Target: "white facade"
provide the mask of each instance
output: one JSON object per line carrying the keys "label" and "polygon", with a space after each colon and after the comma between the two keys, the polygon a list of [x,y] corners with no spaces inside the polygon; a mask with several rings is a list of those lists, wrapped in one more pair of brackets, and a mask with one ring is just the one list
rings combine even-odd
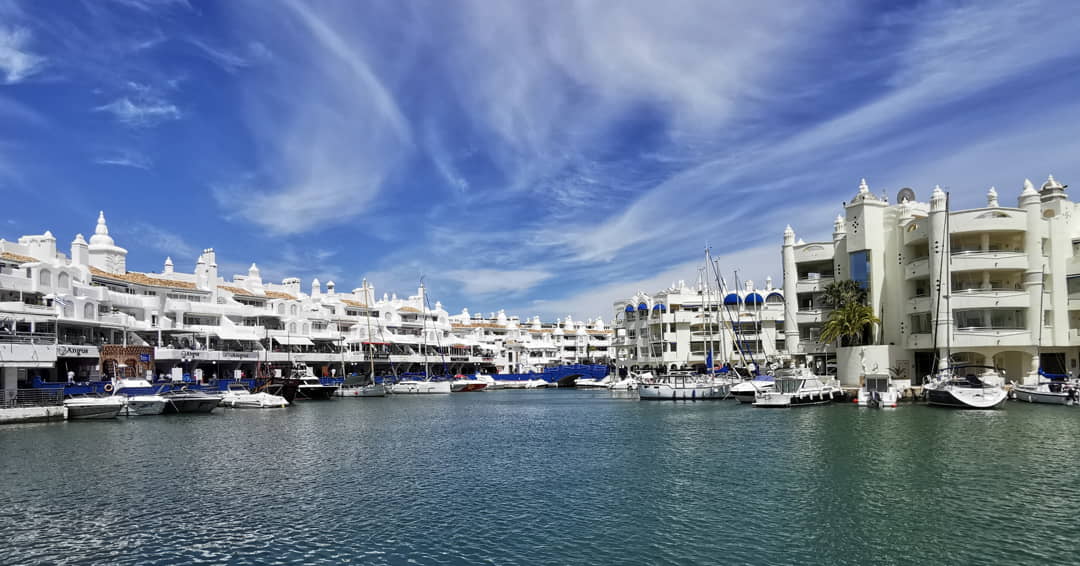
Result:
{"label": "white facade", "polygon": [[[161,273],[127,271],[126,251],[112,241],[103,212],[88,243],[80,233],[71,243],[70,255],[59,252],[52,233],[22,237],[16,242],[0,240],[0,373],[1,387],[9,389],[35,375],[61,379],[70,371],[81,382],[111,371],[98,365],[99,346],[111,344],[152,347],[154,371],[168,374],[175,368],[205,376],[234,377],[238,371],[251,378],[262,368],[299,362],[313,366],[320,375],[369,371],[374,362],[378,374],[422,371],[427,363],[432,372],[509,371],[524,357],[532,368],[585,359],[584,350],[594,347],[605,355],[609,332],[601,322],[542,324],[539,332],[501,313],[492,320],[457,316],[453,322],[440,303],[430,304],[423,288],[407,299],[385,294],[379,299],[368,281],[349,292],[339,292],[334,282],[313,281],[305,294],[298,278],[286,278],[279,284],[264,282],[256,265],[227,281],[219,275],[215,252],[211,247],[200,254],[191,273],[177,271],[171,258],[166,258]],[[580,346],[580,354],[566,345]]]}
{"label": "white facade", "polygon": [[[952,361],[991,365],[1004,369],[1007,379],[1019,382],[1032,378],[1040,366],[1049,373],[1076,373],[1080,351],[1080,228],[1074,220],[1077,205],[1069,200],[1063,186],[1051,177],[1038,190],[1026,180],[1014,207],[1001,206],[995,188],[986,193],[986,206],[965,211],[949,206],[946,193],[935,187],[928,202],[918,202],[910,190],[902,191],[894,205],[873,194],[864,180],[854,198],[845,204],[844,215],[836,218],[831,242],[798,242],[790,226],[784,235],[783,259],[787,309],[796,315],[783,327],[789,351],[798,360],[812,363],[837,355],[836,345],[821,343],[818,337],[829,312],[820,292],[832,281],[854,278],[867,286],[870,304],[882,324],[873,330],[878,347],[859,354],[864,361],[844,363],[850,352],[840,352],[841,371],[867,364],[898,369],[917,384],[951,353]],[[858,376],[840,375],[842,381],[849,384]]]}
{"label": "white facade", "polygon": [[763,289],[755,289],[752,281],[746,281],[741,289],[716,289],[701,283],[691,288],[681,281],[664,290],[652,294],[642,293],[614,302],[616,363],[621,368],[658,370],[707,368],[707,350],[712,345],[714,366],[728,363],[735,365],[782,363],[786,355],[784,328],[785,304],[783,291],[773,287],[770,278]]}

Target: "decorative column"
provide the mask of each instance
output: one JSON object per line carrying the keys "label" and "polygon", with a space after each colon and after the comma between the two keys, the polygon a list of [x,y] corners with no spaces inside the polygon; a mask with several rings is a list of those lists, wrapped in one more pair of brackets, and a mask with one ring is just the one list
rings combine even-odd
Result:
{"label": "decorative column", "polygon": [[945,268],[948,263],[951,252],[950,235],[946,232],[947,208],[947,196],[939,186],[935,186],[931,196],[929,219],[930,219],[930,246],[929,267],[931,286],[931,301],[933,312],[933,322],[938,350],[939,370],[947,368],[949,364],[947,356],[947,345],[952,339],[953,321],[951,307],[948,298],[951,291],[951,271]]}
{"label": "decorative column", "polygon": [[794,253],[795,233],[789,224],[784,231],[784,241],[782,249],[783,279],[783,292],[785,304],[784,323],[785,347],[790,355],[802,351],[797,320],[798,303],[797,290],[797,279],[798,275]]}
{"label": "decorative column", "polygon": [[[1029,296],[1029,307],[1027,311],[1026,324],[1033,342],[1037,341],[1041,330],[1041,314],[1040,307],[1043,290],[1043,258],[1042,249],[1043,227],[1040,197],[1030,180],[1025,179],[1023,190],[1019,198],[1019,205],[1026,213],[1026,229],[1024,237],[1024,247],[1027,258],[1027,268],[1024,275],[1024,286]],[[1028,380],[1037,379],[1037,374],[1040,363],[1037,347],[1032,349],[1032,357]]]}

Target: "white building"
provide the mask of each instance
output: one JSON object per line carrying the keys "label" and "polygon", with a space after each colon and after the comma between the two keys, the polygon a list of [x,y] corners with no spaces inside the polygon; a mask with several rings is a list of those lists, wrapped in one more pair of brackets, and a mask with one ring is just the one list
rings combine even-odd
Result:
{"label": "white building", "polygon": [[313,368],[318,376],[369,371],[374,363],[377,375],[421,371],[429,364],[432,373],[510,370],[526,359],[534,367],[606,356],[610,333],[599,320],[589,325],[569,321],[545,325],[535,321],[524,326],[501,313],[491,321],[467,317],[454,322],[438,301],[432,305],[423,288],[408,298],[384,295],[379,299],[368,281],[350,292],[339,292],[334,282],[313,281],[305,294],[298,278],[286,278],[279,284],[265,282],[256,264],[227,280],[219,275],[215,250],[208,248],[199,255],[191,272],[177,271],[171,258],[166,258],[160,273],[128,271],[126,252],[112,239],[102,212],[89,243],[79,233],[70,244],[70,255],[60,252],[50,231],[0,243],[0,389],[13,391],[35,379],[88,381],[119,373],[187,374],[198,378],[252,376],[301,362]]}
{"label": "white building", "polygon": [[[990,188],[983,208],[955,210],[944,191],[936,186],[927,202],[919,202],[911,189],[901,190],[894,205],[871,193],[865,180],[836,220],[831,241],[799,242],[790,226],[785,232],[783,248],[784,288],[788,311],[797,313],[782,326],[789,351],[797,360],[820,366],[826,357],[838,356],[839,376],[846,385],[854,385],[864,368],[893,368],[917,384],[951,353],[953,361],[992,365],[1004,370],[1008,380],[1031,379],[1040,366],[1049,373],[1076,373],[1080,348],[1080,227],[1074,219],[1077,205],[1069,200],[1064,187],[1051,177],[1038,190],[1026,180],[1014,207],[1001,206],[996,189]],[[820,330],[830,311],[821,301],[821,292],[829,282],[847,279],[859,281],[868,291],[869,303],[882,323],[873,330],[877,345],[864,348],[840,348],[819,342]]]}
{"label": "white building", "polygon": [[692,288],[681,281],[653,294],[642,292],[614,303],[616,365],[622,370],[639,370],[706,369],[708,345],[712,345],[714,366],[730,363],[737,366],[750,364],[783,363],[786,357],[785,338],[781,331],[785,318],[785,303],[783,291],[772,287],[771,278],[767,278],[765,288],[756,289],[752,281],[744,281],[742,289],[720,289],[700,282]]}

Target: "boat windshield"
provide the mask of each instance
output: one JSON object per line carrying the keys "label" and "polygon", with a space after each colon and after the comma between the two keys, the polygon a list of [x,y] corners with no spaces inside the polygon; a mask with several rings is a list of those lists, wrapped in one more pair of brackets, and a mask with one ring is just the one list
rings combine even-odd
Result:
{"label": "boat windshield", "polygon": [[797,393],[802,387],[805,380],[798,378],[777,378],[775,381],[775,387],[780,393],[791,394]]}
{"label": "boat windshield", "polygon": [[865,381],[865,389],[869,392],[887,392],[889,388],[889,376],[866,376]]}

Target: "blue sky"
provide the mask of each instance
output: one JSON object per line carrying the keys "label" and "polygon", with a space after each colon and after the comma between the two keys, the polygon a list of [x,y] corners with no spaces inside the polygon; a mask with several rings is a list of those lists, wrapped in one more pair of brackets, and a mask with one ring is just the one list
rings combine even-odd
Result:
{"label": "blue sky", "polygon": [[265,1],[117,0],[56,2],[0,1],[0,238],[52,230],[64,248],[77,232],[92,233],[97,210],[105,210],[114,237],[129,250],[129,270],[157,271],[166,255],[189,272],[201,248],[214,246],[226,277],[256,261],[266,278],[317,277],[351,290],[366,276],[380,292],[412,293],[423,273],[432,294],[451,311],[504,309],[525,316],[611,316],[611,302],[639,290],[654,291],[677,279],[693,280],[706,242],[742,278],[780,277],[779,245],[788,222],[805,240],[828,237],[834,218],[864,176],[879,195],[910,185],[923,199],[936,183],[951,190],[957,206],[977,206],[995,184],[1005,205],[1013,205],[1025,177],[1080,182],[1080,13],[1069,3],[722,2]]}

